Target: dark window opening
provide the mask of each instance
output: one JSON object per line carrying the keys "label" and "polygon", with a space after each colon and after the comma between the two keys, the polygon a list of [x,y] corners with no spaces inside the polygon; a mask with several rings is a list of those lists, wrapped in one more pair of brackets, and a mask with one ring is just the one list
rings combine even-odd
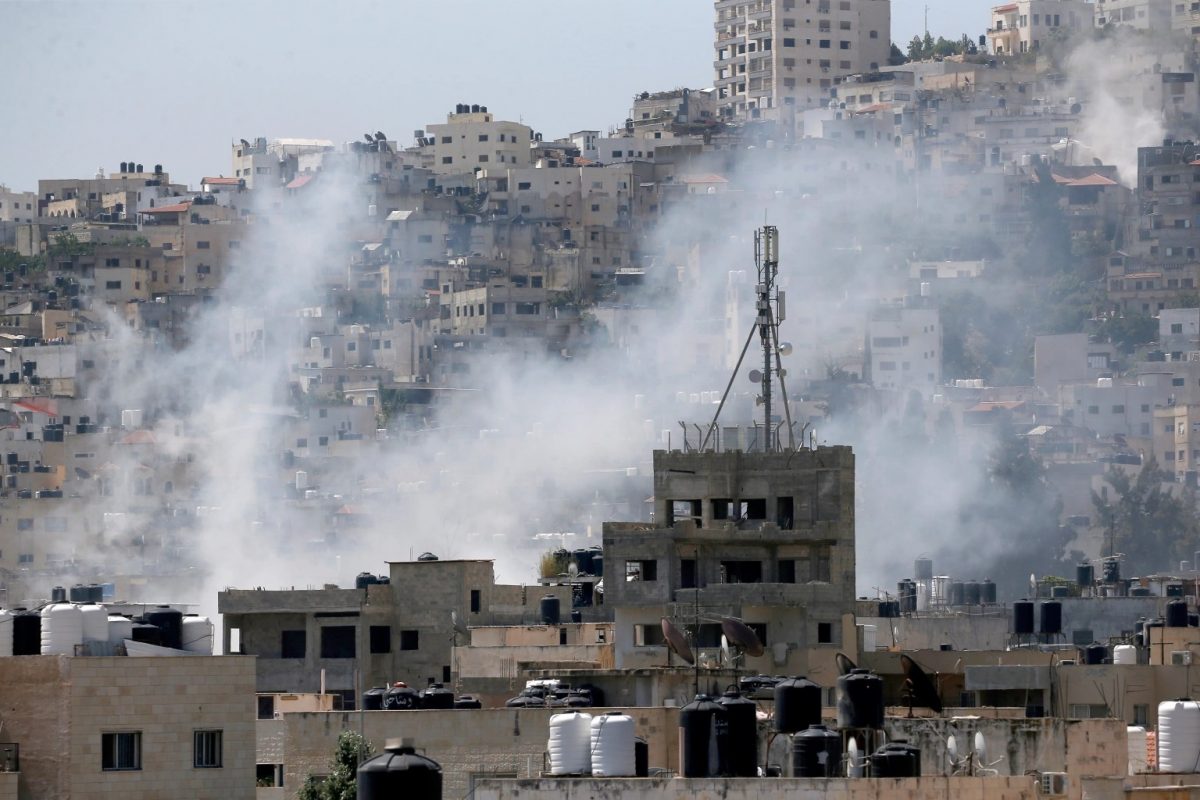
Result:
{"label": "dark window opening", "polygon": [[261,695],[257,697],[257,719],[273,719],[275,710],[275,697],[272,695]]}
{"label": "dark window opening", "polygon": [[726,520],[730,518],[732,502],[730,499],[712,499],[712,516],[713,520]]}
{"label": "dark window opening", "polygon": [[789,530],[794,528],[794,499],[789,496],[777,498],[776,521],[778,526],[782,529]]}
{"label": "dark window opening", "polygon": [[287,658],[302,659],[306,657],[306,632],[303,630],[286,630],[281,632],[281,658]]}
{"label": "dark window opening", "polygon": [[391,630],[390,626],[376,626],[372,625],[369,630],[370,648],[370,653],[375,654],[385,654],[391,652]]}
{"label": "dark window opening", "polygon": [[481,609],[481,590],[473,589],[470,592],[470,613],[479,613]]}
{"label": "dark window opening", "polygon": [[452,678],[451,667],[448,665],[443,665],[442,670],[442,682],[447,684],[452,682]]}
{"label": "dark window opening", "polygon": [[765,499],[748,499],[740,502],[739,509],[739,517],[743,520],[764,520],[767,518],[766,509],[767,504]]}
{"label": "dark window opening", "polygon": [[819,622],[817,628],[817,639],[819,644],[829,644],[833,642],[833,628],[832,623],[826,622]]}
{"label": "dark window opening", "polygon": [[720,567],[726,583],[757,583],[762,581],[762,561],[722,561]]}
{"label": "dark window opening", "polygon": [[560,627],[559,632],[559,645],[567,645],[567,627]]}
{"label": "dark window opening", "polygon": [[779,561],[778,574],[780,583],[796,583],[796,561],[791,559],[787,559]]}
{"label": "dark window opening", "polygon": [[400,651],[414,651],[419,649],[419,631],[415,630],[402,630],[400,633]]}
{"label": "dark window opening", "polygon": [[697,563],[695,559],[681,559],[680,564],[680,588],[686,589],[697,588]]}
{"label": "dark window opening", "polygon": [[651,560],[632,560],[626,561],[626,582],[657,581],[657,560],[649,559]]}
{"label": "dark window opening", "polygon": [[665,639],[662,631],[661,624],[635,624],[633,627],[634,639],[634,646],[659,646],[665,643]]}
{"label": "dark window opening", "polygon": [[142,734],[137,732],[102,733],[102,770],[138,770],[142,769],[141,756]]}
{"label": "dark window opening", "polygon": [[320,652],[321,658],[331,659],[336,658],[356,658],[355,626],[328,626],[321,628],[321,647]]}

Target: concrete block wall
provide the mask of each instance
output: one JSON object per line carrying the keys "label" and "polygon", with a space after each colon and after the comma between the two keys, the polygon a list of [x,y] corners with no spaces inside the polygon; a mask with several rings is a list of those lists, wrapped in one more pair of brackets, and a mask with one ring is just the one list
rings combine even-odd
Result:
{"label": "concrete block wall", "polygon": [[[325,774],[340,731],[361,730],[379,752],[391,738],[411,738],[418,751],[438,762],[443,768],[445,798],[466,797],[474,777],[496,774],[536,777],[541,771],[549,733],[549,719],[558,709],[486,709],[482,710],[437,711],[297,713],[285,715],[287,752],[284,784],[292,798],[309,774]],[[676,771],[678,764],[678,709],[666,708],[620,709],[634,717],[638,736],[648,740],[650,766]],[[587,709],[595,716],[611,709]]]}

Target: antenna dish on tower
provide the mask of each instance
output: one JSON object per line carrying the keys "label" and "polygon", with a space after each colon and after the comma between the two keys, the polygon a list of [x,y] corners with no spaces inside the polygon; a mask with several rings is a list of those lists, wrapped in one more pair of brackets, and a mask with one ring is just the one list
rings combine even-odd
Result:
{"label": "antenna dish on tower", "polygon": [[734,618],[728,617],[722,618],[721,625],[724,636],[728,637],[729,642],[741,648],[745,654],[754,657],[760,657],[765,651],[764,646],[755,632],[743,622]]}
{"label": "antenna dish on tower", "polygon": [[756,384],[761,383],[763,374],[760,370],[754,369],[749,372],[748,376],[749,382]]}

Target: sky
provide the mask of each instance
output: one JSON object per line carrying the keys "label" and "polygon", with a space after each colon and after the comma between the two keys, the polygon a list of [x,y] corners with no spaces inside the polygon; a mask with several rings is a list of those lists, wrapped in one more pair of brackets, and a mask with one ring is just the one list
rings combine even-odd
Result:
{"label": "sky", "polygon": [[[406,146],[415,130],[444,119],[457,102],[486,105],[497,117],[524,121],[551,139],[579,129],[607,130],[624,122],[635,93],[712,84],[712,3],[707,0],[607,0],[599,4],[537,0],[336,0],[240,0],[114,0],[102,3],[49,0],[0,0],[0,48],[5,66],[0,81],[0,183],[16,190],[36,190],[37,179],[87,176],[130,160],[147,165],[162,163],[174,181],[197,185],[203,176],[230,172],[230,144],[241,138],[312,137],[347,142],[379,129]],[[901,46],[923,30],[925,9],[933,35],[977,37],[986,27],[991,0],[892,0],[893,39]]]}

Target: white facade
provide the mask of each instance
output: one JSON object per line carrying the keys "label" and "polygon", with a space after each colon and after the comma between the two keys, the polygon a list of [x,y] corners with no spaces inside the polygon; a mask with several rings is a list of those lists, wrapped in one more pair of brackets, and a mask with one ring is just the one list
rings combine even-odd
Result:
{"label": "white facade", "polygon": [[1189,308],[1185,309],[1165,309],[1159,312],[1159,345],[1161,350],[1174,360],[1182,358],[1183,354],[1200,350],[1200,308]]}
{"label": "white facade", "polygon": [[447,123],[427,126],[427,136],[434,142],[427,147],[432,159],[428,165],[435,174],[469,173],[478,168],[486,169],[492,166],[529,166],[532,162],[531,149],[532,129],[520,123],[495,120],[491,113],[484,111],[447,114]]}
{"label": "white facade", "polygon": [[890,53],[890,0],[716,0],[715,5],[715,86],[721,115],[743,119],[776,119],[795,124],[792,111],[819,106],[839,76],[875,71],[887,64]]}
{"label": "white facade", "polygon": [[936,308],[886,308],[875,312],[867,324],[867,344],[870,356],[870,373],[872,383],[877,389],[898,390],[918,390],[926,397],[931,397],[942,383],[942,345],[939,313]]}
{"label": "white facade", "polygon": [[1096,0],[1094,14],[1096,28],[1108,25],[1122,25],[1144,30],[1150,30],[1164,32],[1170,28],[1172,23],[1172,6],[1179,0]]}
{"label": "white facade", "polygon": [[10,190],[7,186],[0,184],[0,222],[31,223],[38,218],[38,201],[36,192],[18,192]]}
{"label": "white facade", "polygon": [[987,35],[990,53],[1008,55],[1040,50],[1044,41],[1048,43],[1055,30],[1060,29],[1075,32],[1090,28],[1093,23],[1093,6],[1081,0],[1018,0],[1011,3],[993,7]]}

